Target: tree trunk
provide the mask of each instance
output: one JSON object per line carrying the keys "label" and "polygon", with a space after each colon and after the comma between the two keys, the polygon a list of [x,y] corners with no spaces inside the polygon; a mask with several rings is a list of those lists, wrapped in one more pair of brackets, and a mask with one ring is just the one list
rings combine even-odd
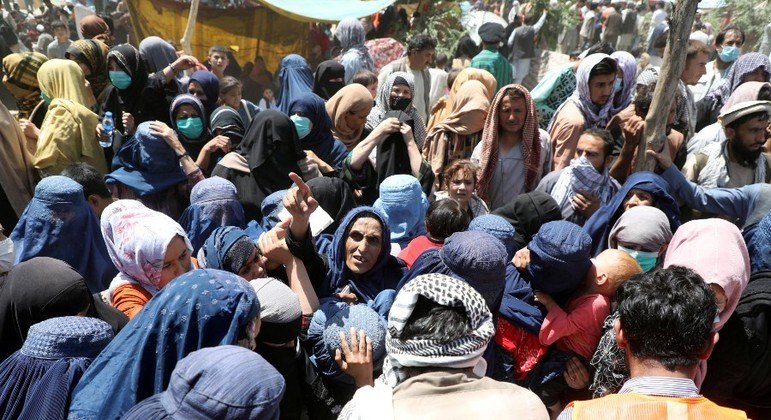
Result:
{"label": "tree trunk", "polygon": [[666,140],[666,125],[671,104],[675,101],[679,91],[678,86],[686,60],[687,44],[699,0],[679,0],[674,6],[674,11],[668,20],[670,25],[666,47],[664,53],[663,62],[651,105],[645,120],[645,125],[643,137],[644,143],[637,149],[636,164],[636,171],[651,171],[655,169],[656,163],[654,159],[646,155],[645,151],[649,149],[660,151],[663,147]]}
{"label": "tree trunk", "polygon": [[197,18],[198,9],[199,5],[199,0],[192,0],[191,2],[189,15],[188,20],[185,31],[181,40],[180,39],[180,44],[185,54],[189,55],[193,54],[191,41]]}

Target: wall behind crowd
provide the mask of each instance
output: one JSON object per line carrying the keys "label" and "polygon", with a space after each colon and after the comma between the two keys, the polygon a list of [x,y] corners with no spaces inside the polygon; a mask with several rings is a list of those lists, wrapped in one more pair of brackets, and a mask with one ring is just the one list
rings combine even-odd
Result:
{"label": "wall behind crowd", "polygon": [[[305,56],[309,56],[308,33],[308,24],[287,18],[264,7],[229,9],[219,9],[200,6],[192,38],[193,55],[197,57],[207,57],[209,46],[216,45],[233,46],[233,53],[239,63],[253,62],[257,55],[263,56],[269,69],[277,69],[281,59],[288,54],[297,53]],[[142,1],[138,0],[127,0],[134,32],[133,39],[138,40],[154,35],[178,44],[184,33],[189,14],[189,5],[169,0]]]}

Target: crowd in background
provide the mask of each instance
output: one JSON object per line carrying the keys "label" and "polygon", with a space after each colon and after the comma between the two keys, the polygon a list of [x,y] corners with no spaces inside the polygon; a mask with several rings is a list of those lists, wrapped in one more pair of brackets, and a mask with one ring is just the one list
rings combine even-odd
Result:
{"label": "crowd in background", "polygon": [[[615,1],[576,3],[575,22],[564,26],[559,48],[572,60],[546,73],[531,90],[525,87],[549,11],[539,13],[526,1],[478,1],[470,9],[494,11],[510,24],[486,23],[459,39],[452,56],[437,53],[437,40],[422,28],[421,17],[391,6],[373,17],[313,26],[311,55],[289,54],[272,70],[260,56],[240,66],[227,46],[212,45],[206,57],[188,56],[157,35],[125,44],[128,19],[122,2],[113,11],[85,17],[73,28],[75,11],[46,2],[33,12],[4,9],[0,30],[3,82],[16,101],[0,109],[0,418],[95,419],[198,418],[367,419],[418,418],[763,418],[771,414],[771,349],[768,319],[771,306],[771,67],[768,51],[752,52],[742,27],[711,28],[696,19],[665,124],[661,149],[648,149],[643,138],[669,34],[671,6]],[[406,29],[411,35],[404,45],[391,36]],[[642,153],[655,170],[641,170]]]}

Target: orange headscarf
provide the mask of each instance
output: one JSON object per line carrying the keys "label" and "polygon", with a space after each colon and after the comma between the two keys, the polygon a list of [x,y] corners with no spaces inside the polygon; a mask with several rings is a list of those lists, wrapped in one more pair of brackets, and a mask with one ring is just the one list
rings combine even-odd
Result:
{"label": "orange headscarf", "polygon": [[[460,147],[460,137],[470,135],[481,131],[484,127],[490,106],[490,101],[487,95],[487,89],[480,81],[470,80],[463,84],[454,97],[452,105],[452,111],[448,117],[430,129],[424,147],[424,155],[436,174],[440,174],[447,162],[447,150],[449,145],[451,153]],[[450,141],[448,142],[445,134],[450,134]]]}
{"label": "orange headscarf", "polygon": [[453,83],[447,99],[440,99],[435,106],[438,110],[434,111],[427,125],[427,129],[429,130],[449,116],[452,112],[455,97],[463,84],[470,80],[475,80],[479,81],[485,86],[488,100],[492,100],[496,93],[497,83],[494,76],[487,71],[475,68],[466,68],[459,73]]}

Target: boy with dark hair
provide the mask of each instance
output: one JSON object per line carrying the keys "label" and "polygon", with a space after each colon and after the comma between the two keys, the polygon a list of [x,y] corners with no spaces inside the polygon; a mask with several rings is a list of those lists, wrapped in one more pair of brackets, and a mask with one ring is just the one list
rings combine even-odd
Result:
{"label": "boy with dark hair", "polygon": [[513,72],[512,67],[508,60],[498,50],[499,45],[504,39],[505,33],[505,29],[500,23],[488,22],[479,27],[478,32],[483,44],[483,50],[472,59],[469,67],[482,69],[487,71],[493,75],[497,82],[497,91],[513,82]]}
{"label": "boy with dark hair", "polygon": [[572,402],[560,415],[558,419],[587,418],[602,418],[607,420],[619,418],[656,419],[672,417],[722,419],[746,419],[744,412],[722,407],[701,396],[693,381],[700,361],[708,359],[719,335],[711,330],[718,311],[714,292],[698,274],[687,268],[675,266],[636,276],[621,285],[616,294],[620,318],[613,324],[618,346],[624,349],[631,376],[618,393],[593,400]]}
{"label": "boy with dark hair", "polygon": [[410,268],[417,259],[425,250],[433,248],[440,248],[446,239],[454,233],[466,230],[470,222],[470,217],[468,213],[462,209],[460,204],[457,200],[450,198],[433,201],[429,206],[426,213],[425,222],[427,234],[418,237],[414,239],[399,253],[398,257]]}
{"label": "boy with dark hair", "polygon": [[65,58],[66,51],[73,42],[69,39],[70,35],[68,25],[58,20],[53,22],[51,26],[55,40],[48,45],[46,54],[49,59],[57,58],[61,59]]}
{"label": "boy with dark hair", "polygon": [[226,76],[225,69],[229,66],[230,62],[227,47],[216,45],[209,48],[207,60],[211,68],[210,67],[211,72],[215,74],[219,80]]}
{"label": "boy with dark hair", "polygon": [[82,186],[84,195],[92,210],[99,219],[103,211],[106,207],[114,201],[107,186],[104,181],[104,174],[100,173],[95,167],[83,162],[78,162],[67,166],[60,174],[72,179]]}

